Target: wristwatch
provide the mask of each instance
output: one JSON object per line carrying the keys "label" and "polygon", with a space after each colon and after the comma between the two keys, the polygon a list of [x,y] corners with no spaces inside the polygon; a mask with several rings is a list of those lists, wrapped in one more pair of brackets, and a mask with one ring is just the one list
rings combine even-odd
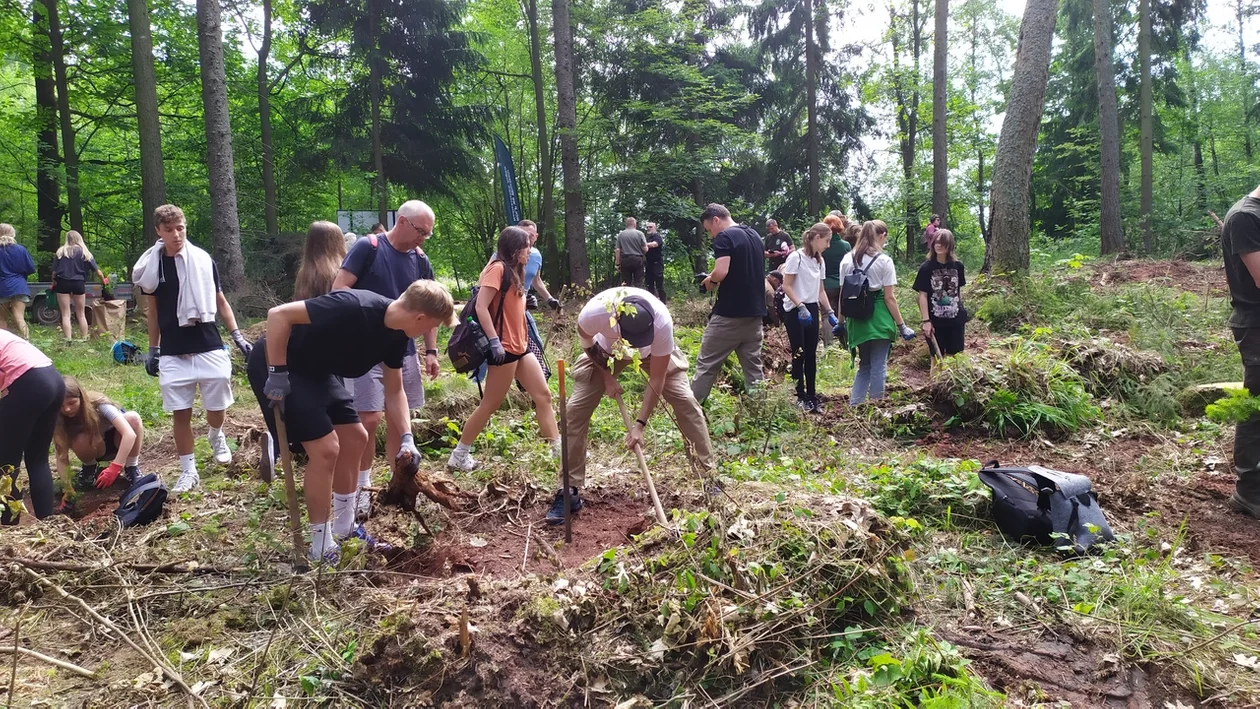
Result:
{"label": "wristwatch", "polygon": [[425,353],[426,356],[431,355],[436,356],[440,355],[437,349],[427,349],[426,348]]}
{"label": "wristwatch", "polygon": [[636,423],[645,428],[646,427],[646,423],[644,420],[640,419],[636,419]]}

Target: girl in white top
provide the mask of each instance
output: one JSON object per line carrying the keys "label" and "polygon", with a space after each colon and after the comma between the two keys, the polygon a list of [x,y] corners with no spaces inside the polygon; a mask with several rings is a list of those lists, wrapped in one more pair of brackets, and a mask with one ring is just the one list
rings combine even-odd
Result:
{"label": "girl in white top", "polygon": [[782,267],[785,315],[784,322],[792,349],[792,376],[795,381],[798,406],[808,412],[817,410],[818,405],[815,386],[820,320],[820,316],[826,316],[831,323],[838,322],[831,308],[823,287],[824,265],[822,254],[830,244],[832,231],[828,225],[819,222],[802,235],[801,248],[790,253]]}

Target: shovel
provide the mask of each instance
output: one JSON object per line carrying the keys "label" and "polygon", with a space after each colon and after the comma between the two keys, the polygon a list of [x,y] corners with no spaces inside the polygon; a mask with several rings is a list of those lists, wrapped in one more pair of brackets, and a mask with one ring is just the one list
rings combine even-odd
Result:
{"label": "shovel", "polygon": [[272,405],[275,410],[275,422],[281,453],[289,515],[289,521],[293,539],[294,569],[300,571],[304,571],[308,568],[305,556],[302,551],[303,543],[303,537],[300,524],[300,512],[297,500],[295,480],[293,469],[292,456],[290,451],[286,425],[284,420],[282,402],[273,401]]}
{"label": "shovel", "polygon": [[[645,479],[653,504],[657,521],[664,527],[668,528],[668,522],[655,487],[654,483],[646,463],[645,457],[640,446],[636,445],[634,450],[641,471]],[[631,429],[632,423],[622,399],[619,395],[615,398],[618,404],[627,432]]]}

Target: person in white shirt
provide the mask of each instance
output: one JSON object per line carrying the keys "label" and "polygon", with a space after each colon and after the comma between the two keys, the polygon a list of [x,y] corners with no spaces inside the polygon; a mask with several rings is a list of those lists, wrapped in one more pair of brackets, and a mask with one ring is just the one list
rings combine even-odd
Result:
{"label": "person in white shirt", "polygon": [[[571,370],[574,388],[566,407],[569,482],[572,489],[571,510],[578,511],[583,504],[578,492],[585,482],[587,437],[592,415],[605,393],[617,399],[623,392],[616,378],[637,354],[649,378],[638,416],[624,440],[629,450],[642,443],[644,427],[660,400],[664,399],[672,409],[682,436],[692,447],[697,460],[706,469],[714,469],[716,464],[704,415],[687,381],[688,360],[674,342],[672,316],[660,300],[643,288],[617,287],[596,294],[580,311],[577,321],[580,341],[583,352]],[[549,524],[561,524],[564,518],[564,498],[562,489],[557,494],[546,519]]]}
{"label": "person in white shirt", "polygon": [[838,323],[823,288],[824,262],[822,254],[831,243],[832,229],[826,223],[817,223],[802,235],[801,248],[789,253],[782,267],[784,299],[784,322],[792,350],[792,376],[795,382],[798,406],[809,413],[818,409],[815,384],[817,365],[817,352],[820,330],[820,318],[826,316],[831,327]]}

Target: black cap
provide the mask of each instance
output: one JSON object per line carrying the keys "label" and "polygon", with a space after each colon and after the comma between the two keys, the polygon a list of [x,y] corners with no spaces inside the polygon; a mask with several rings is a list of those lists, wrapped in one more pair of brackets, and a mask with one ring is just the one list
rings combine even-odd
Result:
{"label": "black cap", "polygon": [[654,318],[652,310],[640,296],[631,296],[624,299],[618,307],[618,323],[621,335],[632,347],[639,348],[650,346],[654,338]]}

